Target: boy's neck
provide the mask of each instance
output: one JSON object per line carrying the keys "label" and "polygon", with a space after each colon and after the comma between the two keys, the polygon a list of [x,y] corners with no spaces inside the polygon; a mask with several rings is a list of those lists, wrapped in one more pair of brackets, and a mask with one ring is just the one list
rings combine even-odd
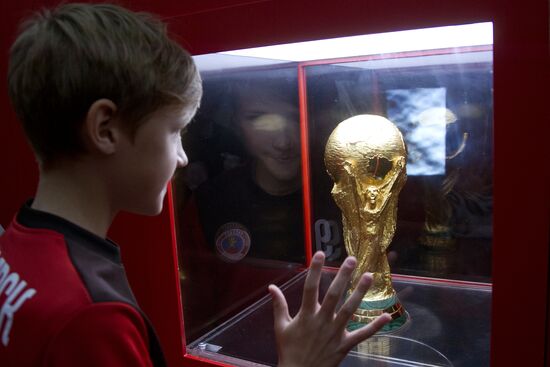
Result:
{"label": "boy's neck", "polygon": [[31,207],[35,209],[50,213],[63,218],[105,239],[109,227],[116,214],[110,206],[101,184],[85,171],[68,167],[63,168],[51,169],[46,172],[41,171],[36,195]]}

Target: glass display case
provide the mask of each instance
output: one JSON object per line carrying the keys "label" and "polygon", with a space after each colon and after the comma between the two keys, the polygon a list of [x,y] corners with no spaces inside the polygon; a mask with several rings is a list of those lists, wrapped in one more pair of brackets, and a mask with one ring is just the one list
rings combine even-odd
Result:
{"label": "glass display case", "polygon": [[277,359],[267,285],[276,283],[283,289],[292,313],[299,305],[305,272],[313,252],[323,250],[328,260],[323,274],[321,294],[326,290],[345,255],[341,213],[331,195],[332,184],[323,160],[327,139],[338,123],[352,116],[367,114],[385,116],[400,129],[407,147],[407,181],[399,197],[396,231],[387,253],[395,289],[410,318],[400,329],[378,334],[355,348],[345,359],[343,366],[360,366],[367,359],[370,366],[487,366],[490,360],[493,228],[493,54],[491,22],[388,33],[236,51],[195,57],[204,81],[204,96],[199,112],[183,137],[190,164],[177,172],[173,188],[187,354],[236,365],[276,365]]}

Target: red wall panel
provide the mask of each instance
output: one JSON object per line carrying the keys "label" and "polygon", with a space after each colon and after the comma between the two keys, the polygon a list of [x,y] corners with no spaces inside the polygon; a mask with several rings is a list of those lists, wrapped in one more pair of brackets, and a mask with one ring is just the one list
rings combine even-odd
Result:
{"label": "red wall panel", "polygon": [[2,85],[0,89],[0,114],[2,121],[0,125],[0,160],[1,164],[0,185],[0,224],[5,227],[9,224],[15,212],[26,198],[30,197],[33,193],[36,185],[37,171],[32,152],[27,146],[22,130],[17,122],[15,114],[8,101],[7,84],[8,51],[16,33],[17,26],[20,20],[32,8],[33,0],[23,0],[16,2],[2,1],[2,20],[0,24],[0,78]]}
{"label": "red wall panel", "polygon": [[538,1],[525,2],[509,1],[500,2],[495,10],[494,83],[494,130],[495,152],[494,183],[493,295],[492,352],[492,365],[519,365],[542,366],[545,362],[544,353],[546,346],[546,318],[548,286],[548,241],[550,218],[550,181],[548,155],[545,151],[548,144],[550,113],[548,107],[548,87],[550,79],[548,20],[548,2]]}

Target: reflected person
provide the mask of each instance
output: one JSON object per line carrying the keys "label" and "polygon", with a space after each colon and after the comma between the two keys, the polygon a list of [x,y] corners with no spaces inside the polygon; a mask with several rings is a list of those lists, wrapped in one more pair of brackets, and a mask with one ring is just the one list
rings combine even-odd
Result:
{"label": "reflected person", "polygon": [[[221,166],[227,168],[213,178],[202,183],[194,192],[182,216],[181,224],[182,244],[180,248],[180,259],[184,272],[182,280],[185,318],[188,337],[198,336],[252,302],[265,292],[267,285],[274,282],[281,283],[291,278],[296,272],[292,270],[304,262],[304,246],[301,183],[299,116],[297,101],[296,84],[291,82],[275,82],[252,78],[239,82],[237,88],[231,89],[231,112],[225,116],[231,123],[227,133],[214,138],[231,140],[231,134],[237,136],[241,149],[234,147],[230,154],[226,150],[232,147],[228,143],[210,154],[229,158]],[[221,105],[223,101],[214,100],[216,105]],[[227,98],[227,94],[221,94],[221,98]],[[289,268],[288,263],[297,263]]]}
{"label": "reflected person", "polygon": [[217,177],[201,185],[196,193],[196,202],[201,223],[208,246],[224,261],[235,262],[251,258],[298,262],[303,262],[304,256],[301,181],[299,115],[295,83],[249,80],[238,87],[235,92],[233,126],[247,153],[237,166],[222,173]]}

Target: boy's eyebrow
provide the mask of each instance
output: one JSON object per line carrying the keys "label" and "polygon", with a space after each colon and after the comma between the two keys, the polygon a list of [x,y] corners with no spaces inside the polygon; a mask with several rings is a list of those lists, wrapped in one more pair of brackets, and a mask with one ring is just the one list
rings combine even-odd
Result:
{"label": "boy's eyebrow", "polygon": [[196,115],[196,113],[187,113],[183,115],[182,115],[180,119],[178,119],[178,125],[183,127],[182,128],[182,129],[186,129],[193,120]]}
{"label": "boy's eyebrow", "polygon": [[256,117],[260,117],[258,116],[263,115],[267,113],[264,111],[246,111],[248,112],[243,112],[242,115],[245,118]]}
{"label": "boy's eyebrow", "polygon": [[192,117],[190,118],[187,116],[183,116],[183,117],[177,120],[177,126],[178,126],[183,129],[184,128],[185,128],[188,126],[192,119]]}
{"label": "boy's eyebrow", "polygon": [[198,109],[195,109],[191,111],[190,110],[186,110],[179,115],[178,121],[182,122],[186,124],[192,120],[195,116]]}

